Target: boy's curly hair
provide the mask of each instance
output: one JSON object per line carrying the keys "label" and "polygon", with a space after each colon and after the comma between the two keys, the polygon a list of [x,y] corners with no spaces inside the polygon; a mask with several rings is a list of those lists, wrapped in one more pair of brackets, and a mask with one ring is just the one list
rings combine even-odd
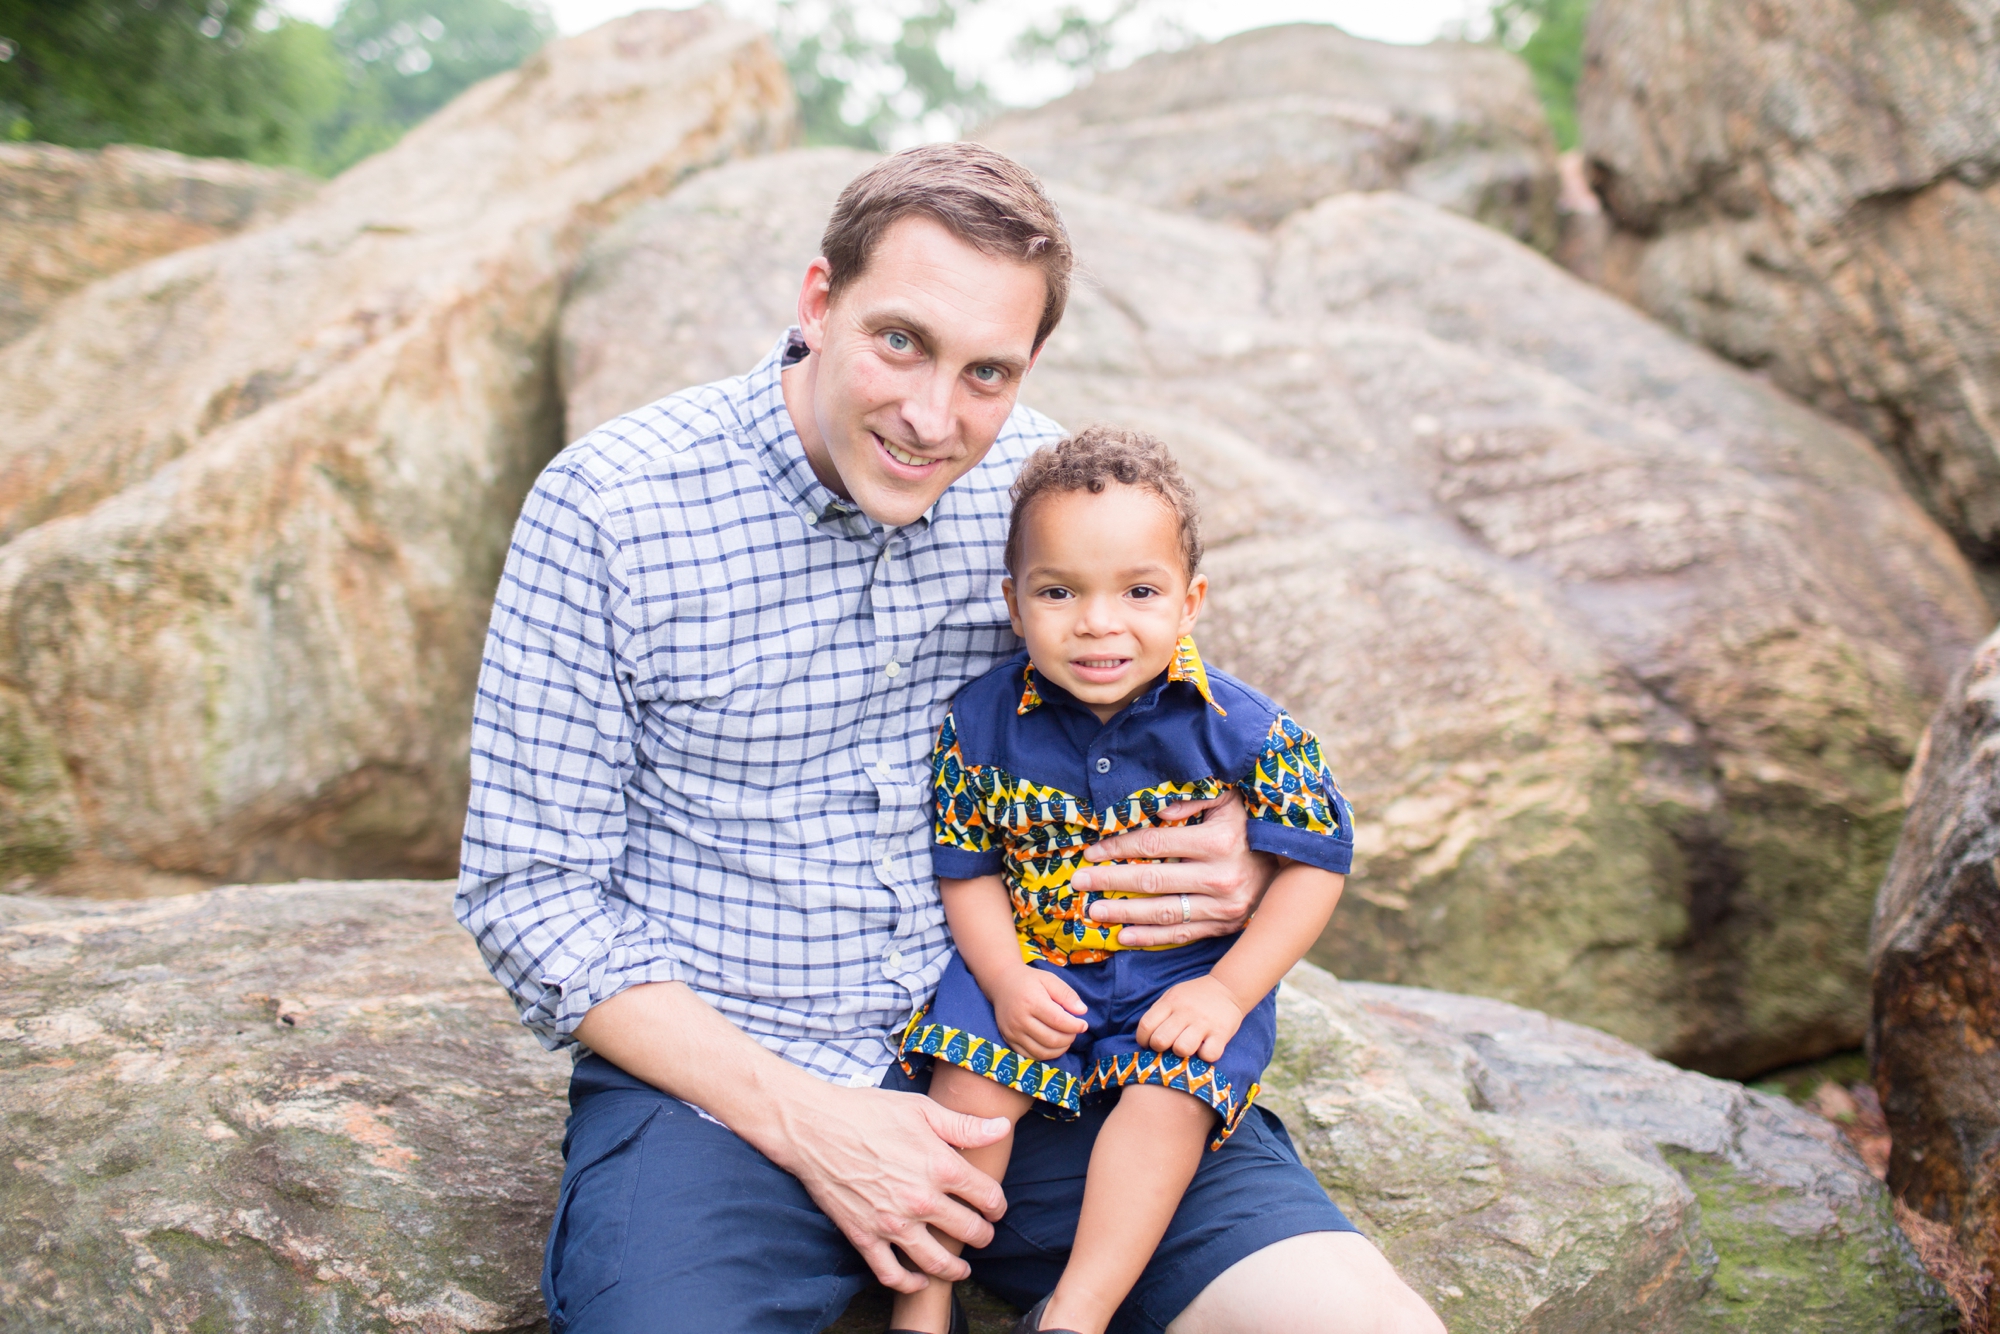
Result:
{"label": "boy's curly hair", "polygon": [[1195,495],[1164,443],[1143,433],[1095,425],[1029,455],[1012,487],[1012,516],[1003,560],[1010,575],[1017,573],[1023,518],[1030,504],[1043,494],[1082,491],[1100,493],[1112,482],[1139,487],[1154,493],[1170,510],[1178,523],[1186,574],[1192,579],[1204,554]]}

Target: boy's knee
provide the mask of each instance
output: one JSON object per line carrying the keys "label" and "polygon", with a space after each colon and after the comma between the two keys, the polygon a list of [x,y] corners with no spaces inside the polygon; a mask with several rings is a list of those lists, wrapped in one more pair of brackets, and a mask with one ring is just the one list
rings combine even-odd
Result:
{"label": "boy's knee", "polygon": [[1028,1095],[944,1061],[938,1061],[934,1066],[929,1093],[934,1100],[955,1111],[982,1117],[1005,1117],[1010,1120],[1017,1120],[1028,1111],[1033,1101]]}

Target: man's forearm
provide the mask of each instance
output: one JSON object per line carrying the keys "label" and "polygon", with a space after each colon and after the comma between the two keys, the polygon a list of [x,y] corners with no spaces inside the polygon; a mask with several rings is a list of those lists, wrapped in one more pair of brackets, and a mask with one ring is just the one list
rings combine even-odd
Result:
{"label": "man's forearm", "polygon": [[574,1032],[578,1040],[626,1072],[711,1114],[780,1166],[787,1165],[797,1111],[829,1086],[758,1044],[684,984],[669,982],[634,985],[590,1009]]}

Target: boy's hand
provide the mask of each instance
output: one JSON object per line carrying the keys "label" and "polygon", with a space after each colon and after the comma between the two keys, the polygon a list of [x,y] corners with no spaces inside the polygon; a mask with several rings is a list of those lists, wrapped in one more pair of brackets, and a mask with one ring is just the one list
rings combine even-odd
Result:
{"label": "boy's hand", "polygon": [[1001,1034],[1011,1048],[1040,1060],[1051,1060],[1065,1053],[1077,1035],[1087,1030],[1086,1008],[1069,983],[1052,973],[1025,965],[1005,970],[989,993]]}
{"label": "boy's hand", "polygon": [[1229,1040],[1241,1025],[1243,1011],[1234,995],[1214,976],[1204,976],[1173,986],[1147,1012],[1137,1026],[1135,1037],[1140,1044],[1160,1052],[1172,1051],[1183,1057],[1197,1056],[1210,1064],[1220,1058]]}

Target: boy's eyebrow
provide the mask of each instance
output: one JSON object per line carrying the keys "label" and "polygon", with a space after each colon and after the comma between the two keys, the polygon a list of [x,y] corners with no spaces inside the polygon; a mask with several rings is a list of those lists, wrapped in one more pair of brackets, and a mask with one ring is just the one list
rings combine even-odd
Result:
{"label": "boy's eyebrow", "polygon": [[[1163,571],[1170,572],[1177,568],[1175,563],[1156,560],[1152,560],[1139,564],[1125,567],[1114,572],[1120,579],[1130,579]],[[1060,577],[1075,573],[1061,567],[1044,564],[1027,565],[1020,578],[1024,580],[1039,576]]]}

